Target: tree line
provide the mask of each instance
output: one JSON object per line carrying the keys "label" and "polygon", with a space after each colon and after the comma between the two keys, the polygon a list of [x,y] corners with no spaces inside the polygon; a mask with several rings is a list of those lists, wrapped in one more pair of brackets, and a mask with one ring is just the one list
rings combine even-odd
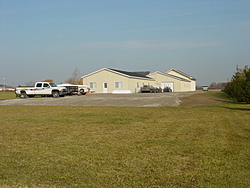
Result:
{"label": "tree line", "polygon": [[223,82],[217,83],[214,82],[210,84],[209,88],[212,89],[224,89],[226,87],[227,83],[225,82]]}

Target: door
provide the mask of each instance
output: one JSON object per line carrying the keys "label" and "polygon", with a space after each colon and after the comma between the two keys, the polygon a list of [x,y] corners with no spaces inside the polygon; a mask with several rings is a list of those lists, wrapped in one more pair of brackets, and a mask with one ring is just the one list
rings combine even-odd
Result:
{"label": "door", "polygon": [[33,94],[42,95],[51,94],[51,92],[50,85],[46,83],[37,83],[35,93]]}
{"label": "door", "polygon": [[109,83],[105,82],[103,84],[103,93],[108,93],[108,84]]}
{"label": "door", "polygon": [[174,83],[172,82],[164,82],[166,83],[162,83],[162,89],[164,89],[166,87],[170,88],[172,91],[173,93],[174,89]]}
{"label": "door", "polygon": [[42,94],[51,94],[51,88],[49,84],[47,83],[43,83]]}
{"label": "door", "polygon": [[43,83],[37,83],[35,87],[34,94],[39,94],[43,92],[42,87],[43,89]]}

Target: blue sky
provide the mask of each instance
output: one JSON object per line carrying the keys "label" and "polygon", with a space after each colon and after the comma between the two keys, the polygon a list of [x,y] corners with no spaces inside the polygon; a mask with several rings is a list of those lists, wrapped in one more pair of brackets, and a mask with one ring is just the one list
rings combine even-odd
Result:
{"label": "blue sky", "polygon": [[0,83],[3,83],[3,76],[6,76],[6,84],[14,86],[22,85],[31,81],[39,81],[52,78],[56,83],[63,82],[71,77],[73,71],[78,68],[82,76],[105,67],[131,71],[148,70],[152,72],[157,71],[166,72],[173,67],[196,78],[199,85],[208,85],[213,82],[225,82],[232,77],[237,66],[242,67],[249,65],[250,55],[250,0],[244,0],[125,0],[32,0],[0,0]]}

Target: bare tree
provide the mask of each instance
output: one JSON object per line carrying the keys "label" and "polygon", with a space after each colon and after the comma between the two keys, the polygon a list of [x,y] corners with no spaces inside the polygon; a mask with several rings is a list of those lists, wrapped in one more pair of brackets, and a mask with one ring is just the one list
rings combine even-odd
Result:
{"label": "bare tree", "polygon": [[24,84],[27,86],[31,86],[35,85],[36,81],[32,80],[33,81],[29,81]]}
{"label": "bare tree", "polygon": [[224,89],[227,84],[228,83],[223,82],[219,83],[217,83],[214,82],[210,84],[209,88],[212,89]]}
{"label": "bare tree", "polygon": [[53,83],[55,82],[51,79],[47,79],[42,81],[43,82],[49,82]]}
{"label": "bare tree", "polygon": [[82,83],[82,79],[80,77],[80,72],[77,67],[76,69],[75,67],[75,69],[72,74],[72,77],[66,80],[65,82],[72,84],[74,84],[81,85]]}

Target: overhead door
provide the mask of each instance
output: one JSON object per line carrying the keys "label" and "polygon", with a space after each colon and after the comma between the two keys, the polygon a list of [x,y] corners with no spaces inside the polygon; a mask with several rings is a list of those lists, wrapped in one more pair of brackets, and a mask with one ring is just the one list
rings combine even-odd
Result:
{"label": "overhead door", "polygon": [[172,92],[174,92],[174,83],[172,82],[163,82],[162,85],[163,90],[165,87],[171,88]]}

